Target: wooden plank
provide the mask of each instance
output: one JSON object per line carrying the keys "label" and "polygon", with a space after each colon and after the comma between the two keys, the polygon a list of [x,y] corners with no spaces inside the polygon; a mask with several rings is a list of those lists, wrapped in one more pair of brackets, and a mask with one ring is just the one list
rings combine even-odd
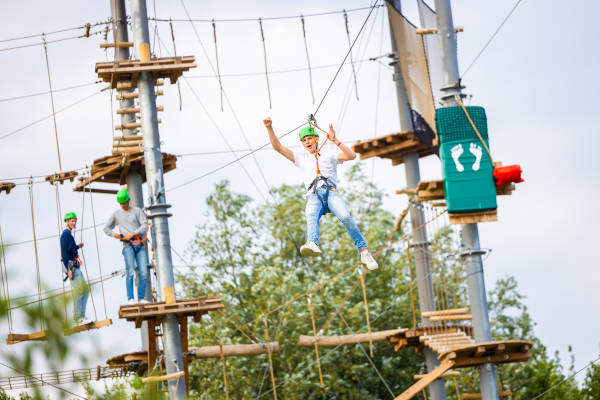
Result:
{"label": "wooden plank", "polygon": [[10,334],[7,336],[6,343],[9,344],[14,344],[25,341],[38,340],[44,340],[46,337],[46,331],[40,331],[27,334]]}
{"label": "wooden plank", "polygon": [[447,315],[433,316],[428,318],[429,320],[434,322],[445,321],[471,320],[473,315],[469,314],[449,314],[451,315]]}
{"label": "wooden plank", "polygon": [[463,307],[465,308],[446,309],[442,310],[428,311],[422,312],[421,315],[423,317],[428,317],[445,315],[458,314],[464,314],[469,312],[469,308],[467,307]]}
{"label": "wooden plank", "polygon": [[[318,346],[323,347],[335,347],[339,345],[346,345],[360,343],[369,342],[369,333],[363,333],[361,334],[357,334],[337,336],[318,336],[317,341]],[[389,337],[402,332],[402,329],[396,329],[392,330],[388,330],[375,332],[372,332],[372,342],[384,341]],[[314,337],[312,336],[300,335],[298,345],[310,347],[314,346]]]}
{"label": "wooden plank", "polygon": [[[415,151],[417,147],[422,146],[421,143],[414,140],[407,140],[402,142],[401,142],[390,145],[373,150],[368,151],[360,154],[360,159],[362,160],[374,157],[381,157],[390,158],[388,157],[384,157],[403,150],[406,151],[406,150]],[[405,155],[405,152],[400,153]]]}
{"label": "wooden plank", "polygon": [[497,210],[487,210],[483,211],[468,213],[448,213],[449,219],[450,224],[465,224],[485,222],[492,222],[497,221]]}
{"label": "wooden plank", "polygon": [[107,319],[105,320],[91,322],[87,324],[78,325],[71,328],[65,330],[64,333],[66,336],[71,335],[77,333],[94,329],[100,329],[100,328],[112,325],[112,319]]}
{"label": "wooden plank", "polygon": [[447,359],[442,361],[440,365],[431,371],[422,378],[420,379],[401,394],[393,400],[408,400],[415,396],[423,390],[433,382],[441,377],[447,371],[454,366],[454,360]]}
{"label": "wooden plank", "polygon": [[156,361],[157,353],[157,348],[156,333],[155,326],[156,328],[155,320],[151,319],[147,321],[148,339],[147,366],[148,364],[148,375],[151,375],[154,369]]}

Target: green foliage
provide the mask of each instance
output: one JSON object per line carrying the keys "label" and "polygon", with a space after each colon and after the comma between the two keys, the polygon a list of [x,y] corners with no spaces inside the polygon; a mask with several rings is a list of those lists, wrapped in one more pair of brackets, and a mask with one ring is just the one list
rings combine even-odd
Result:
{"label": "green foliage", "polygon": [[[600,399],[600,364],[592,364],[587,370],[586,376],[581,393],[582,395],[582,400],[591,400]],[[598,360],[595,361],[598,362]]]}
{"label": "green foliage", "polygon": [[[330,213],[322,218],[320,227],[323,256],[314,260],[299,257],[297,248],[305,241],[304,189],[299,186],[284,185],[272,191],[274,199],[270,206],[256,206],[249,197],[231,191],[227,182],[220,182],[207,200],[209,222],[199,226],[188,251],[201,266],[178,278],[188,297],[215,293],[223,298],[227,308],[190,327],[190,346],[205,345],[259,342],[264,341],[263,313],[293,299],[297,295],[347,269],[351,270],[312,293],[317,328],[321,327],[357,280],[359,256],[343,225]],[[267,316],[270,339],[280,342],[281,352],[272,356],[279,397],[289,399],[338,398],[351,399],[385,398],[390,396],[370,365],[363,351],[368,353],[368,346],[343,346],[334,349],[320,348],[325,389],[320,389],[314,349],[297,345],[299,334],[313,334],[307,301],[304,297]],[[394,217],[382,207],[383,194],[370,185],[359,167],[350,171],[348,190],[343,194],[354,217],[373,252],[385,245],[391,245],[377,257],[381,268],[367,275],[367,293],[373,331],[412,325],[408,300],[407,264],[398,235],[392,235]],[[271,387],[267,360],[265,356],[227,358],[226,363],[230,398],[254,398],[260,394],[269,399]],[[374,363],[395,394],[412,383],[412,375],[422,371],[422,356],[411,351],[395,353],[389,345],[375,343],[374,348]],[[222,364],[218,359],[193,362],[191,373],[192,398],[203,399],[223,398]],[[324,333],[331,335],[367,331],[360,285],[350,297],[343,312]],[[233,324],[241,325],[252,320],[243,330],[249,338],[240,333]]]}

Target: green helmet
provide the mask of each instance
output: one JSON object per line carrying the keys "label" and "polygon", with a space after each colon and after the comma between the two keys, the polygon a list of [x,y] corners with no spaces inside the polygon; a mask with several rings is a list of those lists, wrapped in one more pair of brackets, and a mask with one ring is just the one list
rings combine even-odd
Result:
{"label": "green helmet", "polygon": [[318,135],[311,126],[304,126],[299,132],[299,137],[301,141],[303,137],[312,135],[313,136],[318,136]]}
{"label": "green helmet", "polygon": [[64,217],[64,221],[66,221],[70,219],[77,219],[77,217],[75,213],[73,212],[67,212]]}
{"label": "green helmet", "polygon": [[130,199],[130,197],[128,192],[126,189],[122,189],[118,191],[117,196],[117,202],[121,204],[124,203],[128,202]]}

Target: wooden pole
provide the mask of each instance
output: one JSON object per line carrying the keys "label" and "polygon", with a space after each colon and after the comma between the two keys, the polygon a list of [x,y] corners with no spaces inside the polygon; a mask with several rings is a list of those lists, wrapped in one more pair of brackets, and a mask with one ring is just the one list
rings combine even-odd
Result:
{"label": "wooden pole", "polygon": [[[356,334],[336,336],[319,336],[316,338],[317,342],[320,347],[335,347],[339,345],[348,345],[367,342],[371,339],[374,342],[385,341],[389,337],[406,331],[408,329],[392,329],[394,330],[377,331],[369,333]],[[314,336],[300,335],[298,345],[306,347],[313,347],[315,339]]]}

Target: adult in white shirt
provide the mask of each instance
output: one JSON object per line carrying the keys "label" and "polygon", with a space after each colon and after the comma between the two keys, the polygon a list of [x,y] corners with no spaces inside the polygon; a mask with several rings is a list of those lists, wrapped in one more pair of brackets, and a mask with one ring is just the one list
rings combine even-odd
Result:
{"label": "adult in white shirt", "polygon": [[304,183],[307,190],[306,199],[307,243],[302,246],[300,251],[303,256],[317,256],[322,253],[318,246],[319,236],[319,219],[328,211],[334,214],[345,226],[361,256],[361,261],[370,270],[376,269],[378,264],[369,252],[365,240],[349,212],[344,200],[336,190],[338,182],[337,171],[337,164],[355,159],[356,155],[354,151],[336,139],[335,132],[331,124],[329,128],[328,139],[333,143],[338,146],[341,151],[318,148],[318,136],[311,125],[300,129],[299,136],[305,150],[294,152],[280,143],[272,127],[272,119],[268,116],[263,122],[268,132],[273,149],[292,162],[302,170]]}

